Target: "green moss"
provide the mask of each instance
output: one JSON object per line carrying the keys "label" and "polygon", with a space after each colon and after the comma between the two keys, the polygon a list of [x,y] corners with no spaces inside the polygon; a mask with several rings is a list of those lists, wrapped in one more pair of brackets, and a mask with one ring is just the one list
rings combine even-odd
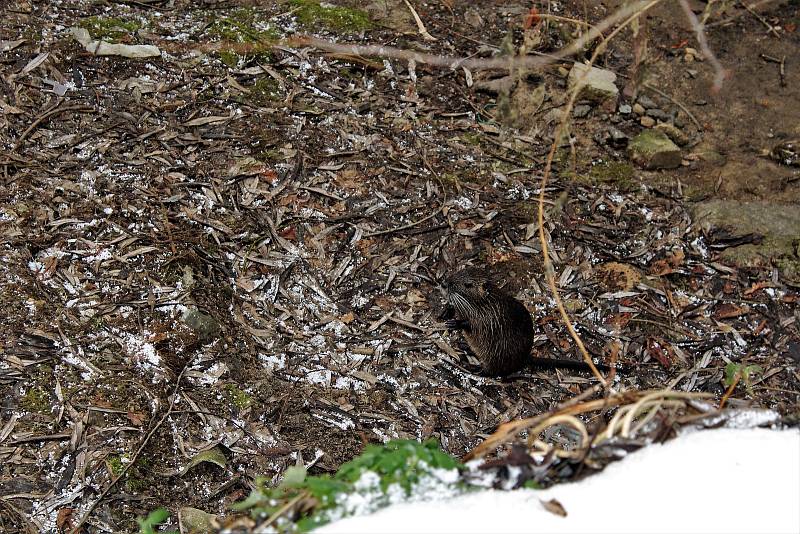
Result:
{"label": "green moss", "polygon": [[277,31],[270,26],[268,22],[260,18],[254,10],[249,8],[240,8],[231,12],[228,16],[216,19],[209,27],[209,34],[222,40],[240,43],[273,43],[280,37]]}
{"label": "green moss", "polygon": [[264,19],[260,18],[257,12],[250,8],[240,8],[233,11],[227,16],[216,19],[209,26],[209,34],[226,44],[218,52],[221,61],[230,68],[235,68],[247,62],[248,59],[255,59],[259,61],[268,61],[270,57],[271,45],[279,39],[279,33]]}
{"label": "green moss", "polygon": [[331,29],[346,32],[358,32],[372,28],[372,23],[364,10],[335,6],[328,4],[323,5],[319,2],[312,0],[290,0],[290,4],[296,9],[294,13],[299,23],[306,27],[315,27],[321,25]]}
{"label": "green moss", "polygon": [[465,143],[469,145],[476,146],[480,145],[480,141],[481,139],[479,134],[473,133],[466,133],[461,136],[461,140]]}
{"label": "green moss", "polygon": [[24,409],[30,412],[45,414],[50,412],[51,407],[50,396],[49,392],[45,389],[37,385],[35,385],[27,390],[22,400],[21,404]]}
{"label": "green moss", "polygon": [[621,191],[630,191],[638,188],[635,178],[635,170],[632,165],[626,162],[621,162],[611,161],[593,166],[589,173],[588,177],[592,183],[611,184],[616,185]]}
{"label": "green moss", "polygon": [[263,106],[271,104],[281,96],[277,81],[271,77],[266,76],[257,79],[254,84],[250,87],[249,100],[254,104]]}
{"label": "green moss", "polygon": [[[132,492],[139,492],[145,489],[148,485],[143,472],[147,465],[147,461],[141,457],[137,460],[135,465],[128,469],[125,479],[125,485],[128,490]],[[122,473],[125,467],[130,460],[130,455],[126,454],[122,455],[110,455],[105,460],[106,466],[112,476],[117,477]]]}
{"label": "green moss", "polygon": [[93,16],[81,20],[78,25],[88,31],[93,39],[109,42],[117,42],[134,33],[143,26],[137,21],[128,21],[113,17],[105,17]]}
{"label": "green moss", "polygon": [[111,475],[115,477],[119,476],[122,472],[124,468],[124,464],[121,456],[117,455],[113,455],[106,458],[105,462],[108,469]]}
{"label": "green moss", "polygon": [[225,389],[231,401],[239,410],[243,410],[252,404],[252,397],[233,384],[226,384],[224,389]]}

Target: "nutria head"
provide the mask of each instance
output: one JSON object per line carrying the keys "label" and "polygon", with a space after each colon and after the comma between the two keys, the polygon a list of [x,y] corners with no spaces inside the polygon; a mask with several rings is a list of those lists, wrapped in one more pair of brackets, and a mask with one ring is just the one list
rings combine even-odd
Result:
{"label": "nutria head", "polygon": [[496,286],[486,272],[478,268],[468,267],[457,272],[445,280],[443,286],[447,303],[464,317],[473,317],[477,314],[484,313],[486,309],[490,309],[492,304],[506,294]]}

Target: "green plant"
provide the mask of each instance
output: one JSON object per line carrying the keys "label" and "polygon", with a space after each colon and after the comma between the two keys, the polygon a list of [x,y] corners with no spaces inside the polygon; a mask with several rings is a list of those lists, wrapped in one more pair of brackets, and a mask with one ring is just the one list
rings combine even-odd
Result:
{"label": "green plant", "polygon": [[[140,528],[140,534],[156,534],[155,526],[156,527],[167,520],[170,514],[166,508],[161,507],[149,513],[147,517],[143,519],[141,518],[136,518]],[[178,531],[174,530],[161,533],[162,534],[178,534]]]}
{"label": "green plant", "polygon": [[107,17],[91,16],[79,21],[78,25],[87,30],[94,39],[98,39],[105,40],[109,42],[116,42],[124,40],[143,26],[138,22],[129,20],[125,20],[115,17]]}
{"label": "green plant", "polygon": [[[306,532],[335,519],[349,515],[357,511],[373,510],[389,504],[390,497],[401,493],[407,497],[413,489],[427,480],[442,481],[443,472],[454,475],[453,480],[445,483],[454,486],[456,491],[463,491],[465,487],[457,480],[457,470],[463,466],[459,461],[440,450],[436,441],[432,439],[422,443],[411,440],[396,440],[383,445],[368,445],[362,454],[342,466],[334,476],[308,476],[304,466],[295,466],[287,469],[282,482],[275,488],[266,487],[267,480],[262,478],[256,481],[256,487],[246,499],[234,505],[236,511],[248,511],[256,518],[271,517],[274,521],[280,516],[291,519],[292,523],[281,523],[281,528],[287,531]],[[348,502],[347,496],[359,494],[358,506]]]}
{"label": "green plant", "polygon": [[758,365],[746,365],[734,362],[729,362],[725,368],[725,386],[730,388],[741,380],[744,381],[745,387],[748,393],[752,396],[752,388],[751,375],[755,373],[759,374],[763,373],[763,369]]}
{"label": "green plant", "polygon": [[323,3],[313,0],[291,0],[290,4],[296,9],[294,13],[300,23],[308,28],[320,24],[332,29],[343,31],[361,31],[371,28],[372,24],[367,13],[362,10],[343,7]]}

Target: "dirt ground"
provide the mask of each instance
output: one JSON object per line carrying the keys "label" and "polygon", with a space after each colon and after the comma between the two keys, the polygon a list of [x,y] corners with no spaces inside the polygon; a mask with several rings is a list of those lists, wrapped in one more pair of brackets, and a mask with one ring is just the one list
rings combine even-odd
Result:
{"label": "dirt ground", "polygon": [[[476,376],[477,362],[460,338],[440,325],[437,281],[465,264],[485,266],[529,307],[537,327],[536,355],[579,358],[546,288],[535,223],[535,199],[554,128],[551,112],[564,104],[569,61],[557,62],[517,84],[539,100],[532,109],[509,93],[478,89],[481,82],[507,73],[443,68],[373,57],[344,56],[278,43],[285,37],[307,33],[337,41],[388,46],[461,57],[488,57],[536,38],[532,51],[550,53],[577,36],[579,25],[552,20],[535,35],[524,30],[531,2],[411,2],[435,41],[423,40],[404,1],[335,2],[349,9],[321,8],[312,2],[11,0],[0,5],[0,395],[0,531],[51,532],[73,526],[126,465],[167,410],[170,415],[150,436],[140,457],[91,514],[86,527],[93,531],[136,531],[135,519],[158,507],[192,506],[219,515],[248,494],[254,476],[277,480],[286,467],[303,460],[316,472],[332,472],[368,444],[395,438],[437,438],[449,454],[465,454],[504,421],[540,413],[593,383],[589,374],[533,369],[505,381]],[[709,17],[708,44],[730,73],[720,93],[710,91],[713,69],[686,50],[699,47],[676,2],[666,0],[642,23],[647,39],[642,94],[687,137],[678,169],[643,171],[604,136],[611,125],[630,138],[645,128],[624,91],[613,109],[580,102],[571,126],[572,142],[559,148],[554,174],[546,189],[551,255],[565,303],[592,356],[606,362],[615,341],[628,372],[616,378],[618,389],[673,388],[724,395],[725,365],[751,366],[753,378],[734,389],[729,405],[773,408],[790,424],[800,416],[800,285],[780,267],[800,260],[796,255],[745,266],[721,260],[720,252],[750,238],[705,230],[691,219],[692,203],[717,199],[769,203],[800,210],[800,168],[768,157],[777,145],[800,139],[800,17],[797,2],[776,2],[753,13],[734,5]],[[72,26],[118,44],[158,46],[161,56],[142,59],[94,55],[72,37]],[[624,31],[597,63],[617,73],[620,90],[628,83],[637,42]],[[616,7],[570,0],[535,3],[539,11],[596,23]]]}

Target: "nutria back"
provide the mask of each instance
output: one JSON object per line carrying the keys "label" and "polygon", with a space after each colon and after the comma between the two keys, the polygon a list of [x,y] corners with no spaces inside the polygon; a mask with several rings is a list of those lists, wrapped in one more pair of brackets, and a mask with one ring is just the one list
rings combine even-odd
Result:
{"label": "nutria back", "polygon": [[450,314],[455,319],[448,322],[452,329],[461,329],[470,347],[481,362],[484,372],[491,375],[506,375],[519,370],[531,361],[530,353],[533,343],[533,324],[530,314],[525,306],[505,291],[495,285],[484,271],[476,268],[466,268],[449,277],[443,285]]}

